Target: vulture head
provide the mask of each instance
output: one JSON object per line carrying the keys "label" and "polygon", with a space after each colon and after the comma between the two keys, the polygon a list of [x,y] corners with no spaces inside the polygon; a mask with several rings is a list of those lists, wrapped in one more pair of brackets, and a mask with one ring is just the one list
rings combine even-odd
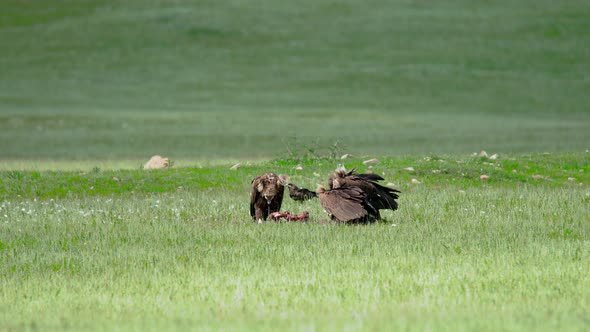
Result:
{"label": "vulture head", "polygon": [[329,186],[330,189],[337,188],[344,186],[343,179],[355,173],[356,172],[356,168],[351,169],[350,171],[346,171],[346,170],[343,165],[338,165],[338,166],[335,170],[330,176],[328,180]]}
{"label": "vulture head", "polygon": [[266,220],[269,214],[279,211],[282,203],[284,191],[284,186],[288,179],[287,175],[277,175],[274,173],[265,173],[252,180],[251,186],[252,185],[250,197],[250,215],[256,220]]}

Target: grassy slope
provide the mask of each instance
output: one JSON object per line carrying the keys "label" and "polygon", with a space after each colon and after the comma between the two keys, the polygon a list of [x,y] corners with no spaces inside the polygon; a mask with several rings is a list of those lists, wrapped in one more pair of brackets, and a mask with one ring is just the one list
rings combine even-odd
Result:
{"label": "grassy slope", "polygon": [[[388,222],[366,227],[343,227],[317,223],[256,225],[248,216],[248,183],[254,174],[269,170],[290,174],[295,182],[309,187],[325,182],[327,173],[341,160],[283,160],[247,165],[238,171],[229,171],[229,165],[156,171],[27,172],[23,171],[1,172],[0,232],[0,326],[9,329],[121,329],[125,330],[202,328],[242,330],[280,329],[357,330],[423,329],[442,330],[561,330],[582,331],[586,326],[590,303],[589,201],[588,179],[590,172],[588,154],[562,154],[554,155],[503,156],[497,161],[457,155],[384,159],[375,169],[403,190],[399,211],[384,214]],[[315,221],[326,219],[317,201],[301,205],[286,198],[284,208],[297,213],[308,209]],[[477,180],[482,171],[492,176],[488,181]],[[349,160],[346,167],[361,166],[360,160]],[[410,184],[410,178],[418,178],[422,184]],[[294,171],[296,164],[304,165],[304,171]],[[533,174],[542,174],[545,179],[533,180]],[[414,173],[402,169],[412,165]]]}
{"label": "grassy slope", "polygon": [[326,148],[338,141],[350,152],[378,154],[472,152],[482,148],[503,152],[586,150],[590,139],[588,57],[590,10],[585,1],[496,1],[476,4],[471,1],[431,2],[396,1],[346,2],[311,1],[294,3],[225,1],[53,1],[33,5],[20,1],[3,1],[0,5],[0,68],[0,150],[4,159],[64,158],[89,159],[145,157],[154,153],[167,154],[173,158],[244,157],[276,157],[289,146]]}

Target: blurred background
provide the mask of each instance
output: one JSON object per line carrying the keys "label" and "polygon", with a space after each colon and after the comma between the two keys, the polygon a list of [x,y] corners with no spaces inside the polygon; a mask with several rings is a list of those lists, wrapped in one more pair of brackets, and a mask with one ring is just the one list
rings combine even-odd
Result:
{"label": "blurred background", "polygon": [[70,0],[27,1],[1,0],[0,5],[0,160],[99,160],[146,158],[156,153],[179,159],[272,158],[349,154],[384,155],[439,153],[470,153],[482,150],[507,153],[587,150],[590,146],[590,4],[587,0],[452,1],[406,0],[333,1],[327,0],[278,1]]}

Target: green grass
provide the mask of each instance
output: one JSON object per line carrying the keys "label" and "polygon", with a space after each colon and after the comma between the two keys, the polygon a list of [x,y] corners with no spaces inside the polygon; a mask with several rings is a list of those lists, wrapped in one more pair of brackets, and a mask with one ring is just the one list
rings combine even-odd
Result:
{"label": "green grass", "polygon": [[345,151],[358,154],[469,153],[483,149],[505,153],[587,150],[590,138],[588,46],[590,42],[590,8],[585,1],[494,1],[483,3],[463,1],[417,3],[413,1],[330,2],[312,0],[294,3],[223,1],[53,1],[33,5],[22,1],[3,1],[0,5],[0,147],[3,159],[122,159],[145,158],[159,152],[175,159],[260,158],[284,157],[287,147],[313,147],[324,152],[337,142]]}
{"label": "green grass", "polygon": [[[269,170],[290,174],[293,181],[309,187],[326,181],[328,173],[341,159],[287,160],[253,163],[233,172],[228,165],[153,171],[130,170],[51,171],[1,171],[0,213],[1,303],[0,325],[9,330],[152,329],[308,330],[424,330],[585,330],[590,309],[590,229],[589,154],[551,155],[510,155],[494,161],[468,155],[386,158],[372,169],[402,189],[399,211],[383,213],[387,221],[371,226],[343,226],[320,223],[327,218],[317,201],[300,204],[286,198],[283,209],[298,213],[306,209],[313,215],[310,223],[269,223],[261,225],[252,222],[248,213],[248,184],[254,175]],[[345,166],[366,168],[357,159],[346,161]],[[486,182],[478,179],[482,171],[492,176]],[[541,174],[546,178],[535,180],[533,174]],[[423,183],[411,184],[411,178],[417,178]],[[297,164],[305,167],[302,171],[293,170]],[[403,170],[412,165],[414,172]]]}

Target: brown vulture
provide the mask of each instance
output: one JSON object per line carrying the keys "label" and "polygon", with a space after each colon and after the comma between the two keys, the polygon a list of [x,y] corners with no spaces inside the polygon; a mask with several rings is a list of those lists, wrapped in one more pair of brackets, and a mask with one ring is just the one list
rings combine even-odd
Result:
{"label": "brown vulture", "polygon": [[367,199],[367,196],[363,190],[357,187],[345,187],[334,189],[328,191],[320,184],[317,189],[317,193],[321,204],[325,211],[330,215],[333,220],[350,223],[357,223],[374,222],[379,216],[378,210],[373,207]]}
{"label": "brown vulture", "polygon": [[[329,185],[330,189],[346,188],[355,187],[360,188],[366,195],[367,200],[376,210],[387,209],[396,210],[398,206],[397,202],[399,190],[380,185],[377,181],[385,180],[382,177],[376,174],[357,174],[355,168],[347,172],[344,168],[339,168],[329,177]],[[380,215],[378,211],[375,218],[380,219]]]}
{"label": "brown vulture", "polygon": [[284,184],[287,180],[287,176],[283,175],[278,176],[274,173],[265,173],[253,179],[251,183],[250,204],[250,213],[253,219],[259,221],[266,220],[270,213],[280,211],[284,193]]}
{"label": "brown vulture", "polygon": [[309,200],[313,198],[318,197],[317,196],[316,192],[314,192],[305,188],[300,188],[296,186],[296,185],[292,183],[288,183],[287,185],[289,190],[289,194],[290,198],[296,201],[302,201]]}

